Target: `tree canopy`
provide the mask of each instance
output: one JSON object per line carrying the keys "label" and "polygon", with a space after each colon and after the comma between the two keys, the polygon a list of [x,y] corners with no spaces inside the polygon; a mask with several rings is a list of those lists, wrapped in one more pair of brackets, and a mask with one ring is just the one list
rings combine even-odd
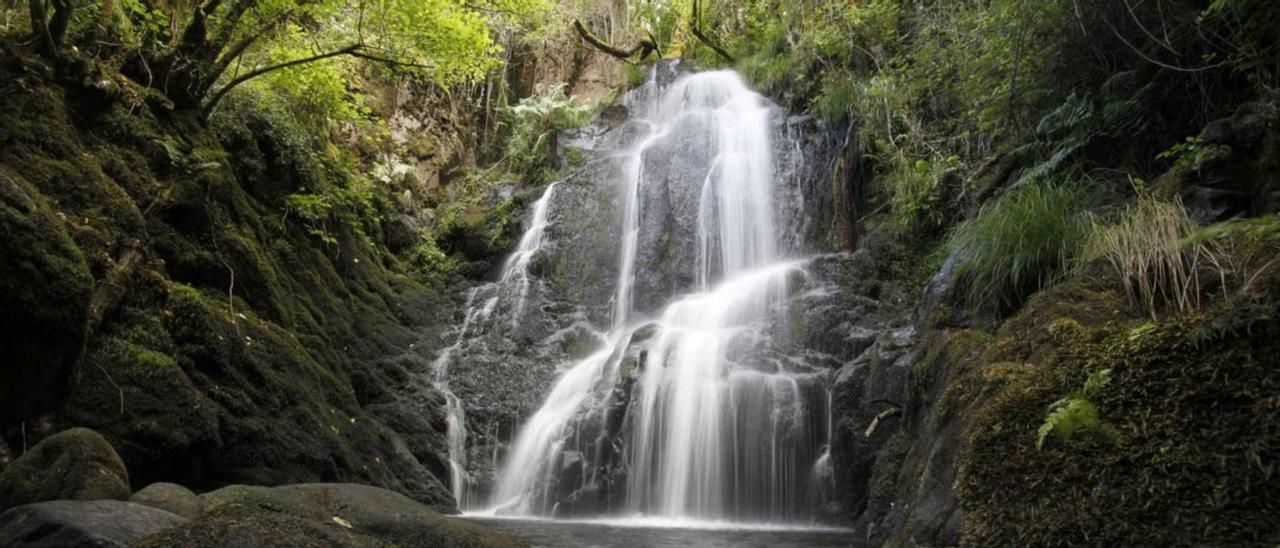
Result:
{"label": "tree canopy", "polygon": [[74,0],[29,0],[30,44],[54,61],[64,60],[70,51],[89,55],[101,61],[118,61],[123,72],[143,84],[160,90],[180,108],[200,108],[208,114],[226,93],[240,84],[266,74],[341,57],[364,60],[416,72],[443,86],[477,78],[498,65],[501,48],[491,36],[496,26],[536,24],[547,17],[551,4],[545,0],[110,0],[89,2]]}

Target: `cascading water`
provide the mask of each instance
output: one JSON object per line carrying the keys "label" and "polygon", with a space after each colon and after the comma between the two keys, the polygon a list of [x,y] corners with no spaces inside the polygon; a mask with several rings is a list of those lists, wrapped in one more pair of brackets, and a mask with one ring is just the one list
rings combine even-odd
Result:
{"label": "cascading water", "polygon": [[[810,489],[826,443],[825,373],[796,363],[777,348],[787,331],[788,301],[797,280],[805,278],[804,262],[779,258],[773,194],[776,181],[772,161],[768,104],[730,70],[689,75],[632,107],[643,113],[648,131],[624,156],[620,168],[622,207],[617,278],[612,307],[612,327],[594,353],[565,367],[539,409],[525,421],[511,447],[491,497],[493,513],[551,516],[563,511],[562,502],[605,503],[594,512],[676,518],[788,521],[811,519],[817,506]],[[672,188],[688,188],[695,203],[671,204],[670,208],[693,208],[691,251],[694,257],[685,296],[672,299],[654,318],[636,304],[638,284],[654,274],[638,270],[641,249],[679,247],[674,236],[649,230],[653,206],[646,202],[646,188],[660,181]],[[693,151],[694,170],[666,169],[657,157],[673,150]],[[524,244],[507,265],[527,263],[531,253]],[[526,239],[542,239],[537,209]]]}
{"label": "cascading water", "polygon": [[459,508],[465,509],[475,505],[469,494],[472,480],[467,471],[467,434],[465,413],[461,399],[451,391],[449,381],[449,365],[468,338],[485,323],[491,320],[500,300],[511,301],[510,309],[516,311],[508,317],[512,323],[517,322],[526,304],[530,285],[529,262],[543,244],[543,235],[547,226],[549,206],[556,184],[552,183],[533,205],[530,223],[519,243],[517,249],[505,263],[498,281],[469,290],[464,308],[466,316],[457,331],[454,343],[442,350],[431,366],[433,384],[446,397],[446,436],[450,469],[451,491]]}

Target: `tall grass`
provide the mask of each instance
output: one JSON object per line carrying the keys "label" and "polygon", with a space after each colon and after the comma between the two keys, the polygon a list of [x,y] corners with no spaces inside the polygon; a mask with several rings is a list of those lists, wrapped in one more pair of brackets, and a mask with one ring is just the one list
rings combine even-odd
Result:
{"label": "tall grass", "polygon": [[1085,210],[1081,190],[1073,184],[1037,181],[1014,188],[997,200],[986,205],[978,215],[960,225],[951,236],[951,246],[961,260],[958,272],[969,305],[1001,313],[1016,308],[1032,293],[1061,279],[1070,269],[1089,236],[1092,223],[1090,214]]}
{"label": "tall grass", "polygon": [[1086,258],[1090,260],[1103,259],[1112,266],[1124,282],[1127,295],[1134,306],[1144,309],[1154,320],[1161,310],[1185,311],[1197,309],[1201,306],[1202,274],[1218,275],[1225,290],[1228,273],[1232,270],[1230,258],[1219,243],[1210,240],[1197,242],[1192,238],[1200,229],[1177,198],[1166,200],[1144,193],[1109,225],[1098,225],[1089,243]]}

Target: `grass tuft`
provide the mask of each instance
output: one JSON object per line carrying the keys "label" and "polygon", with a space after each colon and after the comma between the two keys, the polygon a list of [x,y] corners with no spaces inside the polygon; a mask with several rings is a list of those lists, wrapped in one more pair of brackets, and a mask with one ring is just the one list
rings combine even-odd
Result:
{"label": "grass tuft", "polygon": [[978,215],[960,225],[952,235],[951,245],[961,259],[959,272],[969,306],[1003,313],[1015,309],[1032,293],[1061,279],[1069,270],[1090,233],[1091,217],[1084,208],[1081,190],[1076,185],[1043,181],[1016,187],[997,200],[983,207]]}
{"label": "grass tuft", "polygon": [[1220,245],[1212,241],[1190,241],[1200,228],[1189,216],[1179,199],[1166,200],[1144,193],[1110,225],[1097,225],[1087,247],[1086,258],[1090,260],[1102,259],[1111,265],[1124,282],[1126,293],[1132,305],[1142,308],[1154,321],[1161,310],[1191,311],[1201,308],[1201,276],[1212,271],[1226,277],[1229,262]]}

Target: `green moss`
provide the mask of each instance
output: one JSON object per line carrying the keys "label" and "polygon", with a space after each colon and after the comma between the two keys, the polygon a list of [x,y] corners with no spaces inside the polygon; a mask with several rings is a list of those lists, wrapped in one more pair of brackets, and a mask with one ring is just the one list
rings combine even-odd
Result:
{"label": "green moss", "polygon": [[991,334],[978,329],[964,329],[960,330],[932,332],[926,341],[926,354],[913,365],[911,380],[914,395],[921,400],[931,399],[931,394],[941,393],[948,379],[963,378],[966,372],[974,370],[977,366],[978,359],[994,340]]}
{"label": "green moss", "polygon": [[88,262],[54,209],[38,191],[0,163],[0,252],[5,258],[0,264],[0,304],[4,317],[0,330],[0,347],[4,348],[5,358],[0,366],[0,427],[31,419],[55,409],[71,385],[74,367],[80,358],[87,331],[88,307],[94,286]]}
{"label": "green moss", "polygon": [[[1278,350],[1280,323],[1259,309],[1223,307],[1206,316],[1192,315],[1136,330],[1129,324],[1109,325],[1043,356],[1033,374],[1019,373],[980,406],[966,430],[960,466],[959,490],[966,518],[962,529],[964,542],[977,545],[1097,543],[1111,545],[1177,545],[1189,539],[1209,539],[1226,544],[1267,544],[1280,538],[1280,528],[1270,517],[1280,512],[1280,479],[1268,468],[1280,459],[1280,408],[1274,405],[1274,386],[1280,386],[1280,372],[1268,362]],[[1036,435],[1050,403],[1081,386],[1090,373],[1110,368],[1113,380],[1090,397],[1101,420],[1115,426],[1114,437],[1084,437],[1036,449]]]}
{"label": "green moss", "polygon": [[[215,132],[181,112],[155,117],[145,109],[100,103],[85,111],[60,87],[26,74],[23,86],[0,104],[0,232],[11,246],[42,255],[37,261],[11,252],[9,265],[32,269],[29,278],[6,271],[0,278],[18,285],[0,291],[11,324],[40,331],[17,337],[30,343],[33,355],[65,365],[23,359],[55,378],[4,369],[0,389],[42,395],[47,401],[13,416],[57,410],[55,427],[91,425],[113,442],[141,484],[164,480],[205,488],[233,481],[264,483],[333,480],[380,484],[448,508],[448,493],[433,472],[444,467],[430,462],[432,443],[443,443],[431,413],[413,415],[399,426],[413,432],[411,441],[391,431],[374,412],[401,404],[394,388],[427,365],[421,357],[408,352],[443,300],[363,230],[378,225],[374,210],[351,206],[328,227],[335,243],[325,245],[309,235],[307,221],[286,210],[283,197],[305,185],[318,192],[351,191],[352,171],[284,117],[247,108],[214,122]],[[88,298],[138,241],[143,255],[117,282],[123,297],[102,307],[102,320],[83,348]],[[45,314],[58,314],[50,323],[23,315],[27,298]],[[20,402],[5,391],[0,408],[7,414]],[[79,363],[79,381],[69,386],[71,365]],[[21,207],[22,215],[8,215],[8,207]],[[342,194],[358,205],[359,194]]]}
{"label": "green moss", "polygon": [[902,476],[901,467],[911,447],[912,438],[908,430],[900,430],[882,446],[877,453],[868,484],[867,512],[874,516],[883,516],[891,510],[895,501],[904,500],[902,491],[899,487],[899,480]]}

